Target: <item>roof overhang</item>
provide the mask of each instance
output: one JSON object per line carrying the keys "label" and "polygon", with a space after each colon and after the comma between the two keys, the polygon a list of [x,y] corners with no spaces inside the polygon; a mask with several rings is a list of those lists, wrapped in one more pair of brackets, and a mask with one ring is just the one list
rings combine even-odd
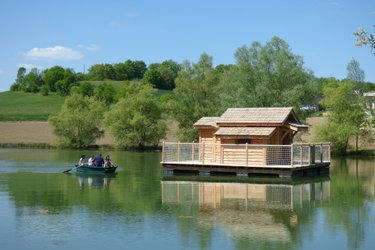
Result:
{"label": "roof overhang", "polygon": [[303,131],[308,131],[308,127],[309,126],[295,123],[288,123],[286,126],[290,129],[296,132]]}
{"label": "roof overhang", "polygon": [[244,138],[257,137],[271,137],[274,132],[276,131],[276,127],[221,127],[215,132],[215,136],[220,137],[234,137],[238,138],[240,137]]}

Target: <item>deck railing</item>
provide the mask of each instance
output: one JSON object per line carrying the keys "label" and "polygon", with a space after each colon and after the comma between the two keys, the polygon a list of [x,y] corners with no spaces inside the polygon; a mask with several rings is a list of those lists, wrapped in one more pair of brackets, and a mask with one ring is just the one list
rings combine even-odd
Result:
{"label": "deck railing", "polygon": [[283,166],[298,167],[326,163],[330,162],[330,143],[306,144],[278,145],[264,145],[242,144],[222,144],[200,143],[177,143],[163,142],[162,157],[162,163],[173,163],[182,164],[186,163],[207,165],[214,164],[232,166],[250,166],[254,167],[261,166]]}

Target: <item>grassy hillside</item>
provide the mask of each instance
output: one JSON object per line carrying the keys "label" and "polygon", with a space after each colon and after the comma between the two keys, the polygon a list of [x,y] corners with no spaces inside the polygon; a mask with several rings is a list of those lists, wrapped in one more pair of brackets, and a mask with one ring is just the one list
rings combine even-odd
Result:
{"label": "grassy hillside", "polygon": [[6,92],[0,92],[0,121],[46,121],[50,114],[54,114],[59,111],[63,103],[65,98],[55,94],[52,94],[48,96],[42,96],[38,94],[27,93],[21,92],[16,92],[8,91]]}

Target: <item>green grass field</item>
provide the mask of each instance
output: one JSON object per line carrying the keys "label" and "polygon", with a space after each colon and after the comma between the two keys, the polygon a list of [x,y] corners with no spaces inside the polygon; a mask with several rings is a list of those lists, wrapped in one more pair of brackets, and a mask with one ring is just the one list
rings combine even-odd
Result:
{"label": "green grass field", "polygon": [[6,91],[8,92],[0,92],[0,121],[46,121],[50,115],[59,112],[65,98],[55,94],[51,94],[47,96],[43,96],[38,94],[19,92]]}
{"label": "green grass field", "polygon": [[[0,121],[46,121],[51,114],[55,114],[59,112],[64,101],[66,97],[63,97],[54,93],[51,93],[47,96],[43,96],[39,94],[27,93],[21,92],[5,91],[7,92],[0,92]],[[165,93],[169,93],[172,91],[163,90],[159,90],[155,93],[158,97]],[[115,84],[119,85],[121,83],[115,81],[110,84]]]}

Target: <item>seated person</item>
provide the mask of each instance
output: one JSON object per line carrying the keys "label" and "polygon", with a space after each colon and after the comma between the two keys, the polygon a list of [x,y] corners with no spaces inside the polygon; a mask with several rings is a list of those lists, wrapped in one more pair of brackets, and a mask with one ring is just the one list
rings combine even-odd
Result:
{"label": "seated person", "polygon": [[94,155],[92,155],[88,160],[88,166],[93,166],[94,162]]}
{"label": "seated person", "polygon": [[105,165],[103,166],[107,167],[111,167],[112,163],[111,165],[111,161],[109,156],[108,154],[105,158]]}
{"label": "seated person", "polygon": [[84,161],[85,157],[83,154],[80,159],[78,164],[79,166],[83,166],[84,165]]}
{"label": "seated person", "polygon": [[95,159],[95,166],[98,167],[103,167],[104,161],[101,154],[100,154],[96,156]]}

